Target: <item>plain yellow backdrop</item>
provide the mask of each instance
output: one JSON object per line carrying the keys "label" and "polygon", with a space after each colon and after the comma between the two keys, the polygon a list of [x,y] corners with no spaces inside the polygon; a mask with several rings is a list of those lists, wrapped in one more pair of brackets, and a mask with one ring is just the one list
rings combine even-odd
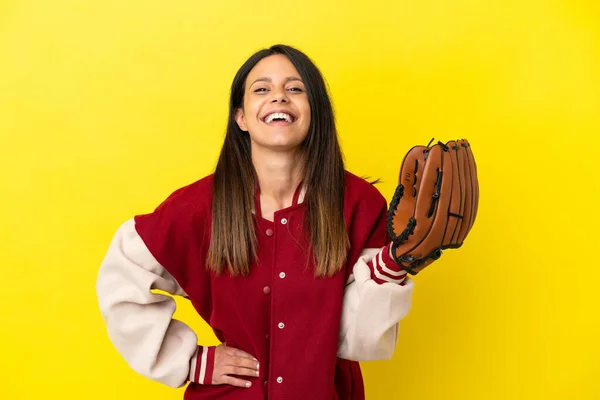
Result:
{"label": "plain yellow backdrop", "polygon": [[[600,399],[600,277],[598,257],[598,226],[600,103],[600,6],[596,0],[515,1],[447,0],[257,2],[235,1],[143,1],[4,0],[0,1],[0,399],[182,399],[183,392],[141,378],[126,365],[110,344],[95,300],[95,275],[117,225],[134,214],[150,211],[173,190],[212,172],[224,134],[230,83],[242,62],[257,49],[280,42],[297,46],[317,62],[329,84],[348,169],[357,174],[383,179],[378,189],[391,200],[401,159],[412,145],[464,137],[470,139],[478,165],[481,195],[478,219],[462,249],[445,252],[441,259],[417,276],[413,307],[401,328],[398,348],[392,360],[363,363],[368,399]],[[217,342],[188,304],[181,301],[176,316],[196,328],[207,345]]]}

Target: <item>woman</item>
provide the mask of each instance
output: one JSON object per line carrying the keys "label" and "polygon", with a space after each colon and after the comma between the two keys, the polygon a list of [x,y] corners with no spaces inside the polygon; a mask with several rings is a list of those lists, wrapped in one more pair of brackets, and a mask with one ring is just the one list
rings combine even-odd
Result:
{"label": "woman", "polygon": [[[228,126],[222,150],[214,173],[175,191],[151,213],[135,216],[118,228],[99,271],[97,289],[100,307],[112,343],[132,368],[144,376],[173,387],[187,386],[184,399],[281,399],[346,400],[365,399],[359,361],[390,359],[396,344],[399,322],[409,311],[414,283],[390,257],[390,241],[386,231],[387,202],[373,185],[345,170],[338,141],[332,108],[321,73],[306,55],[290,46],[277,45],[253,54],[238,71],[232,83]],[[210,324],[222,345],[202,346],[189,326],[172,318],[176,307],[173,297],[150,291],[155,289],[188,298],[199,315]]]}

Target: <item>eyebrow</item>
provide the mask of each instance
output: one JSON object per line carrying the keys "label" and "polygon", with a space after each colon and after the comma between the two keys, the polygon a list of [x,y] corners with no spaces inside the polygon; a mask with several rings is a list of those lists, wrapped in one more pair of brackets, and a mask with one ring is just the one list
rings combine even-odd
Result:
{"label": "eyebrow", "polygon": [[[249,86],[255,85],[254,84],[257,82],[264,81],[262,82],[267,82],[271,83],[272,81],[273,80],[269,77],[261,77],[257,79]],[[292,81],[298,81],[302,82],[302,80],[300,78],[292,76],[288,76],[285,80],[285,83]]]}

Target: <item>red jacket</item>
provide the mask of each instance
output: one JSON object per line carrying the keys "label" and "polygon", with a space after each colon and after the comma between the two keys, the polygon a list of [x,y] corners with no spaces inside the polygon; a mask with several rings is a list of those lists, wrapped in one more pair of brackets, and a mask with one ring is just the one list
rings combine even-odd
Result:
{"label": "red jacket", "polygon": [[[151,213],[137,216],[119,228],[100,269],[97,286],[100,305],[112,343],[134,369],[145,376],[174,387],[189,383],[185,392],[184,400],[216,399],[231,400],[243,399],[314,400],[364,400],[364,388],[358,361],[390,358],[396,344],[399,322],[409,311],[414,282],[390,259],[386,226],[387,203],[377,188],[347,171],[344,210],[351,246],[345,268],[331,278],[315,278],[311,263],[306,269],[308,241],[303,226],[305,209],[303,187],[297,187],[292,206],[275,212],[273,222],[262,218],[258,194],[255,223],[258,242],[258,262],[247,277],[216,276],[204,267],[211,231],[212,175],[177,190]],[[201,317],[210,324],[219,340],[254,355],[261,365],[259,378],[243,377],[253,382],[249,389],[225,385],[211,385],[214,347],[198,345],[195,333],[183,322],[173,320],[174,302],[169,296],[149,292],[151,288],[158,288],[173,294],[187,297]]]}

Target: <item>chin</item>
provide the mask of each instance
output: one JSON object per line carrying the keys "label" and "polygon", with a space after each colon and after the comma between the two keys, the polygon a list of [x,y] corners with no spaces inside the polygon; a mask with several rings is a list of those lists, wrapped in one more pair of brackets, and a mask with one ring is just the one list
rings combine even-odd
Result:
{"label": "chin", "polygon": [[262,150],[278,152],[286,152],[291,151],[300,147],[303,142],[285,140],[287,141],[282,141],[256,142],[253,145],[253,147],[258,148]]}
{"label": "chin", "polygon": [[254,146],[259,147],[266,150],[277,151],[288,151],[293,150],[301,146],[303,141],[306,137],[301,137],[294,135],[296,137],[290,137],[290,135],[277,135],[276,137],[265,135],[267,137],[263,137],[264,140],[254,140]]}
{"label": "chin", "polygon": [[274,143],[267,146],[265,147],[273,151],[282,152],[288,152],[300,148],[301,143]]}

